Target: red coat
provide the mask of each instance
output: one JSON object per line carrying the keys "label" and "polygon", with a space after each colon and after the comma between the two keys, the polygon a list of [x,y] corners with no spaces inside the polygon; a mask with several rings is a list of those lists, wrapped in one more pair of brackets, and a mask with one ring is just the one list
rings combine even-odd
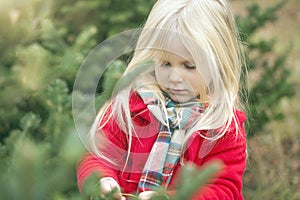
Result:
{"label": "red coat", "polygon": [[[235,126],[232,124],[224,136],[211,145],[208,141],[203,139],[199,134],[194,133],[188,144],[188,147],[184,154],[184,163],[192,162],[198,166],[202,166],[212,160],[218,159],[223,161],[224,167],[218,177],[213,180],[213,183],[209,184],[200,190],[193,199],[206,200],[216,200],[220,199],[237,200],[243,200],[242,191],[242,179],[246,164],[246,137],[243,124],[246,119],[245,114],[240,111],[236,111],[238,122],[240,127],[237,135]],[[123,170],[108,166],[105,161],[92,155],[91,153],[87,153],[79,162],[77,168],[77,176],[79,188],[80,188],[88,176],[95,172],[100,174],[104,177],[112,177],[117,181],[125,193],[135,193],[141,173],[145,159],[132,157],[128,163],[132,170]],[[148,127],[139,132],[137,129],[137,134],[142,133],[142,137],[132,137],[131,154],[137,155],[145,153],[150,153],[152,146],[155,141],[157,134],[152,134],[157,132],[158,123],[141,99],[138,95],[133,94],[130,99],[130,109],[135,126],[139,128]],[[127,141],[126,136],[118,127],[113,119],[102,129],[110,143],[106,147],[111,155],[122,157],[126,156]],[[168,189],[172,189],[178,175],[178,170],[182,167],[179,162],[174,171],[173,176]]]}

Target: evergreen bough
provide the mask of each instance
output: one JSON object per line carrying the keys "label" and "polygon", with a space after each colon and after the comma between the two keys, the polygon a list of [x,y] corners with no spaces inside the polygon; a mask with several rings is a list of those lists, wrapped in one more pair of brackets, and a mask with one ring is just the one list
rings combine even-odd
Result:
{"label": "evergreen bough", "polygon": [[[110,198],[99,195],[97,180],[91,178],[84,190],[84,194],[79,194],[76,182],[75,169],[76,161],[84,150],[76,132],[72,119],[71,98],[72,88],[78,68],[86,56],[97,43],[123,30],[130,28],[135,28],[144,21],[154,0],[137,0],[133,2],[128,0],[122,2],[106,0],[101,1],[93,0],[88,2],[64,0],[44,1],[29,0],[22,2],[21,6],[13,5],[16,1],[4,0],[0,8],[0,21],[4,28],[0,28],[0,171],[0,199],[51,199],[59,200],[68,199],[97,198]],[[274,22],[277,18],[277,13],[286,1],[284,1],[263,10],[258,4],[252,4],[248,9],[247,17],[237,17],[240,30],[243,34],[242,39],[246,45],[246,51],[251,56],[247,58],[248,73],[256,72],[261,78],[251,83],[250,91],[243,96],[248,97],[250,122],[248,128],[252,135],[261,133],[263,128],[268,122],[284,117],[278,108],[281,98],[290,98],[293,94],[293,84],[289,82],[290,71],[285,65],[288,52],[283,54],[274,53],[275,40],[268,41],[255,38],[256,32],[268,22]],[[195,187],[199,187],[208,181],[221,166],[214,164],[196,173],[195,166],[188,166],[184,168],[182,182],[178,186],[178,194],[180,198],[193,192]],[[120,60],[112,65],[112,70],[108,70],[106,76],[114,79],[107,78],[101,82],[101,90],[97,98],[97,106],[101,106],[104,101],[110,98],[115,84],[124,70],[125,62]],[[164,190],[156,198],[165,199]]]}

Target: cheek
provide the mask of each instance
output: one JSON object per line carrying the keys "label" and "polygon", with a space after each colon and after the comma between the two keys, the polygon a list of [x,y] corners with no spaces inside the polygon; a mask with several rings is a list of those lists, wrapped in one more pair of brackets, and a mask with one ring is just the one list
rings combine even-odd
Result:
{"label": "cheek", "polygon": [[193,89],[195,94],[199,95],[199,93],[200,93],[203,86],[203,82],[201,76],[197,74],[193,74],[193,75],[188,76],[190,77],[186,77],[187,79],[185,80],[188,80],[189,84],[192,88]]}
{"label": "cheek", "polygon": [[167,78],[167,74],[164,70],[160,70],[156,68],[155,69],[155,76],[156,80],[158,83],[158,84],[162,85],[166,82]]}

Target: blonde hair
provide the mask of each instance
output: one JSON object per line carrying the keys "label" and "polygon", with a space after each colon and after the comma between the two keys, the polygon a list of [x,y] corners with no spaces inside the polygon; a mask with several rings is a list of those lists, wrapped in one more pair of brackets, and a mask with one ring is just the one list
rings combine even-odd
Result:
{"label": "blonde hair", "polygon": [[[141,33],[139,37],[133,57],[126,70],[125,75],[136,67],[144,62],[157,56],[158,50],[162,50],[167,44],[167,38],[174,34],[180,36],[181,41],[191,54],[203,78],[207,94],[200,94],[200,96],[209,95],[209,106],[204,114],[186,134],[186,140],[190,137],[192,133],[198,130],[220,130],[218,133],[210,136],[205,135],[201,135],[204,139],[215,140],[223,136],[228,129],[233,120],[238,131],[238,123],[235,114],[234,109],[239,107],[239,85],[242,65],[244,60],[242,48],[239,39],[239,35],[235,25],[234,17],[227,0],[158,0],[152,9]],[[126,133],[129,147],[128,154],[129,155],[131,144],[131,140],[134,130],[129,108],[129,101],[130,91],[138,89],[134,83],[131,86],[123,90],[116,95],[114,100],[110,117],[114,116],[117,120],[119,127]],[[142,78],[137,78],[136,82],[140,82],[147,83],[150,88],[161,97],[160,89],[155,82],[155,78],[150,73]],[[90,133],[91,150],[101,157],[96,144],[97,133],[96,126],[93,127]],[[95,123],[103,122],[105,114],[109,105],[108,104],[100,110]],[[102,124],[104,125],[108,120]]]}

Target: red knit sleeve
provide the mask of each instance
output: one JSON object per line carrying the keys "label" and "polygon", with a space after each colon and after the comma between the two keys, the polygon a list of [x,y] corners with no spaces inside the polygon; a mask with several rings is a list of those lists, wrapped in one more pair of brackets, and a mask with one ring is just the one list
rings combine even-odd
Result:
{"label": "red knit sleeve", "polygon": [[[100,177],[112,177],[120,184],[119,178],[119,174],[124,168],[126,161],[128,148],[127,137],[125,133],[120,129],[115,119],[112,116],[109,120],[97,135],[99,150],[104,156],[115,163],[111,163],[104,159],[97,156],[90,152],[86,153],[78,162],[77,167],[77,176],[78,186],[80,191],[86,179],[94,173]],[[141,99],[136,93],[132,92],[129,100],[131,116],[134,122],[142,126],[149,123],[149,112],[146,106]],[[110,106],[107,111],[103,121],[106,121],[107,118],[112,109]]]}
{"label": "red knit sleeve", "polygon": [[204,159],[203,164],[207,163],[213,160],[221,160],[224,165],[223,169],[218,176],[218,177],[213,179],[210,184],[205,186],[196,194],[194,196],[193,200],[243,200],[242,189],[242,179],[246,165],[246,137],[244,128],[243,123],[246,117],[245,117],[244,113],[237,111],[239,122],[239,129],[237,134],[235,129],[231,129],[218,141],[216,145],[208,155]]}
{"label": "red knit sleeve", "polygon": [[[97,142],[99,147],[99,151],[103,154],[105,158],[107,158],[113,162],[111,162],[101,157],[95,155],[91,152],[87,152],[78,162],[77,167],[77,176],[78,186],[80,190],[81,190],[84,183],[88,177],[94,174],[99,177],[111,177],[115,179],[119,184],[118,176],[119,172],[123,169],[126,158],[127,152],[127,139],[125,133],[122,131],[120,129],[112,117],[101,130],[97,135]],[[107,113],[111,112],[109,108]]]}
{"label": "red knit sleeve", "polygon": [[95,175],[99,177],[100,180],[100,177],[111,177],[115,179],[118,183],[118,170],[109,167],[100,159],[96,156],[91,153],[87,153],[78,161],[77,168],[77,181],[80,192],[82,189],[83,185],[89,176],[90,177],[91,175]]}

